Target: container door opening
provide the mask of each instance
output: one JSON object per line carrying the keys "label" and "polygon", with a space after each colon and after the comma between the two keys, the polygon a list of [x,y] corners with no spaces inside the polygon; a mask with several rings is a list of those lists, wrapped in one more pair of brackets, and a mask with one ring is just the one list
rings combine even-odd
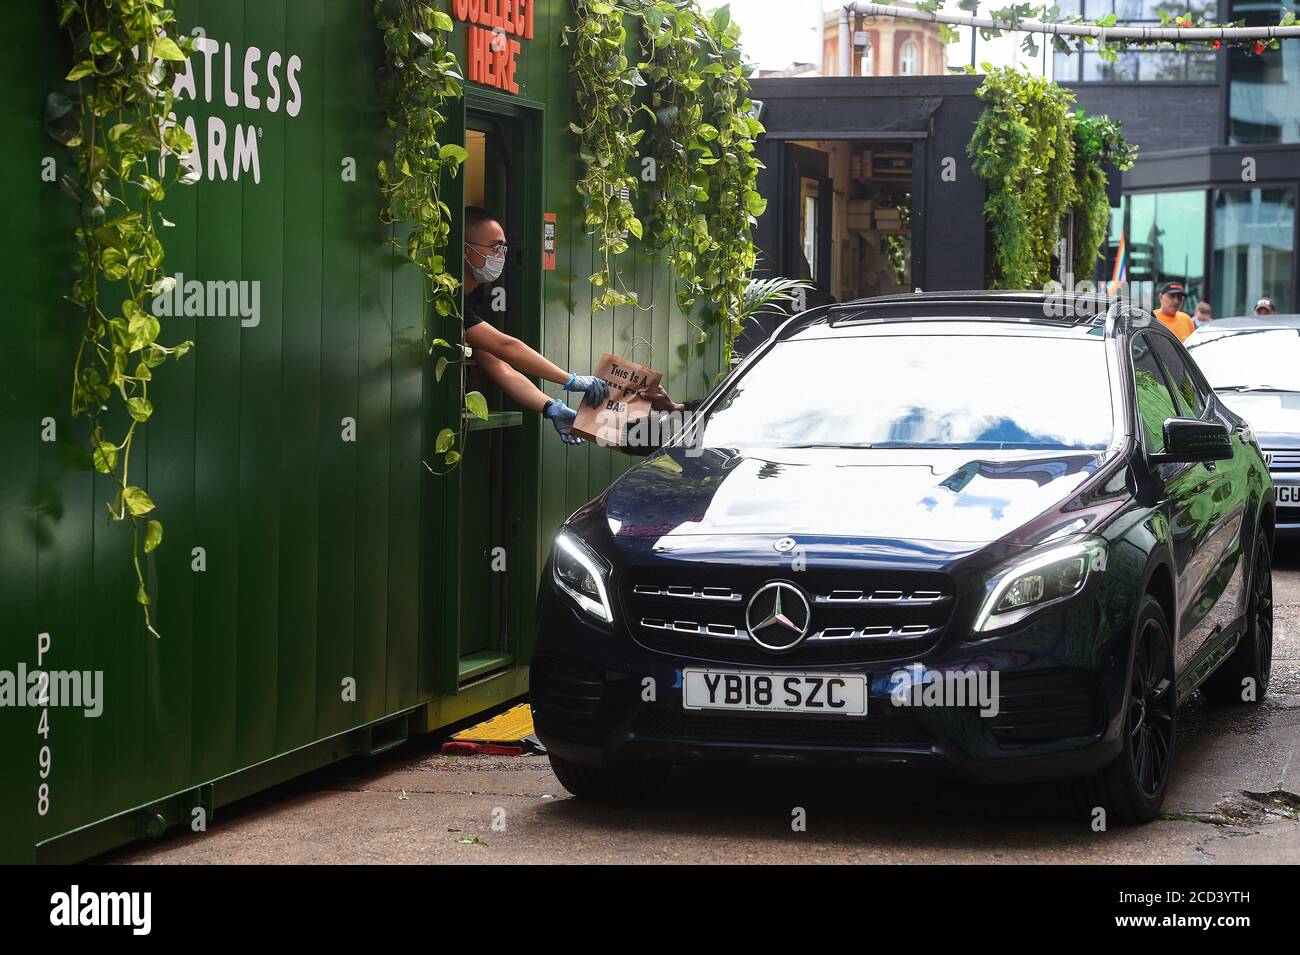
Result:
{"label": "container door opening", "polygon": [[[465,363],[465,390],[482,392],[489,405],[488,421],[467,415],[468,432],[461,466],[460,491],[460,617],[458,681],[462,685],[514,664],[517,650],[509,627],[512,588],[517,582],[512,563],[521,551],[518,477],[526,468],[520,457],[523,412],[505,410],[501,393],[484,374],[471,353]],[[482,207],[503,225],[510,248],[504,275],[481,292],[486,320],[502,331],[520,338],[523,318],[517,305],[525,278],[525,249],[532,246],[519,205],[520,189],[515,188],[520,137],[510,118],[471,112],[467,114],[466,146],[469,156],[463,169],[466,207]]]}

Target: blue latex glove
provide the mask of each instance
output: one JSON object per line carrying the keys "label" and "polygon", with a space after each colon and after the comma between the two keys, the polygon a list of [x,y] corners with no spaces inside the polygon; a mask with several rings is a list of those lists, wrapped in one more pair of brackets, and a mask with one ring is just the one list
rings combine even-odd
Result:
{"label": "blue latex glove", "polygon": [[543,408],[543,415],[551,420],[562,441],[567,444],[572,445],[583,444],[583,439],[577,435],[573,435],[571,431],[577,412],[570,408],[559,399],[553,399]]}
{"label": "blue latex glove", "polygon": [[586,393],[586,401],[592,408],[599,408],[608,396],[608,386],[604,380],[591,376],[581,376],[571,373],[569,381],[563,388],[567,391],[581,391]]}

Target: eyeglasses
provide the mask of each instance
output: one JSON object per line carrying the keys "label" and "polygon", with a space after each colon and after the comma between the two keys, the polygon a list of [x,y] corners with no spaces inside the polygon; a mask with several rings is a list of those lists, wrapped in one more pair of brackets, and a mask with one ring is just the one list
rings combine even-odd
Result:
{"label": "eyeglasses", "polygon": [[466,244],[473,247],[481,249],[489,249],[498,254],[504,256],[508,254],[509,248],[507,242],[500,242],[492,244],[485,244],[470,242],[467,241]]}

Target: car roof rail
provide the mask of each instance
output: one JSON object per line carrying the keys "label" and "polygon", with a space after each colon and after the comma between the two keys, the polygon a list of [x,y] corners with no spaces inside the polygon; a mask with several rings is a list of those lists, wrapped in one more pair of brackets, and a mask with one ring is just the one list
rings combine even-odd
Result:
{"label": "car roof rail", "polygon": [[784,337],[817,324],[835,328],[858,325],[931,320],[948,320],[1033,323],[1062,327],[1102,325],[1122,301],[1104,294],[1071,292],[1059,287],[1042,292],[978,290],[895,294],[828,306],[803,321],[793,321],[781,330]]}

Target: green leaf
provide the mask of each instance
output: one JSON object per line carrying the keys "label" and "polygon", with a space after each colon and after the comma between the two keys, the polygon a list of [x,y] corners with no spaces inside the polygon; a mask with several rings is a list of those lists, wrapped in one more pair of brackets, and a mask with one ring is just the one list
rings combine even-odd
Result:
{"label": "green leaf", "polygon": [[96,471],[105,474],[113,473],[116,468],[118,457],[118,448],[110,442],[101,441],[95,444],[92,456],[92,462]]}
{"label": "green leaf", "polygon": [[65,77],[66,81],[76,81],[90,75],[95,74],[95,63],[91,60],[85,60],[73,67]]}
{"label": "green leaf", "polygon": [[439,382],[441,381],[449,362],[446,357],[439,357],[435,365],[435,380]]}
{"label": "green leaf", "polygon": [[460,453],[456,451],[450,451],[444,456],[444,460],[447,465],[453,465],[460,461],[461,457]]}
{"label": "green leaf", "polygon": [[163,537],[163,525],[159,521],[151,519],[147,522],[143,546],[144,553],[150,553],[157,548],[162,541]]}
{"label": "green leaf", "polygon": [[463,147],[456,144],[445,144],[440,148],[439,153],[440,158],[444,160],[453,162],[458,165],[465,162],[468,157],[468,151]]}
{"label": "green leaf", "polygon": [[435,451],[438,453],[444,453],[451,448],[457,435],[449,428],[444,428],[437,434],[435,445]]}
{"label": "green leaf", "polygon": [[179,62],[185,62],[188,58],[173,39],[166,36],[160,36],[154,44],[154,54],[158,59]]}
{"label": "green leaf", "polygon": [[138,422],[147,422],[153,412],[152,403],[146,398],[138,396],[126,399],[127,408],[131,417]]}
{"label": "green leaf", "polygon": [[465,395],[465,405],[470,413],[484,421],[488,420],[489,415],[487,403],[485,398],[479,391],[472,391]]}
{"label": "green leaf", "polygon": [[122,498],[128,511],[134,516],[138,517],[147,514],[155,508],[155,504],[144,490],[135,486],[127,486],[122,493]]}

